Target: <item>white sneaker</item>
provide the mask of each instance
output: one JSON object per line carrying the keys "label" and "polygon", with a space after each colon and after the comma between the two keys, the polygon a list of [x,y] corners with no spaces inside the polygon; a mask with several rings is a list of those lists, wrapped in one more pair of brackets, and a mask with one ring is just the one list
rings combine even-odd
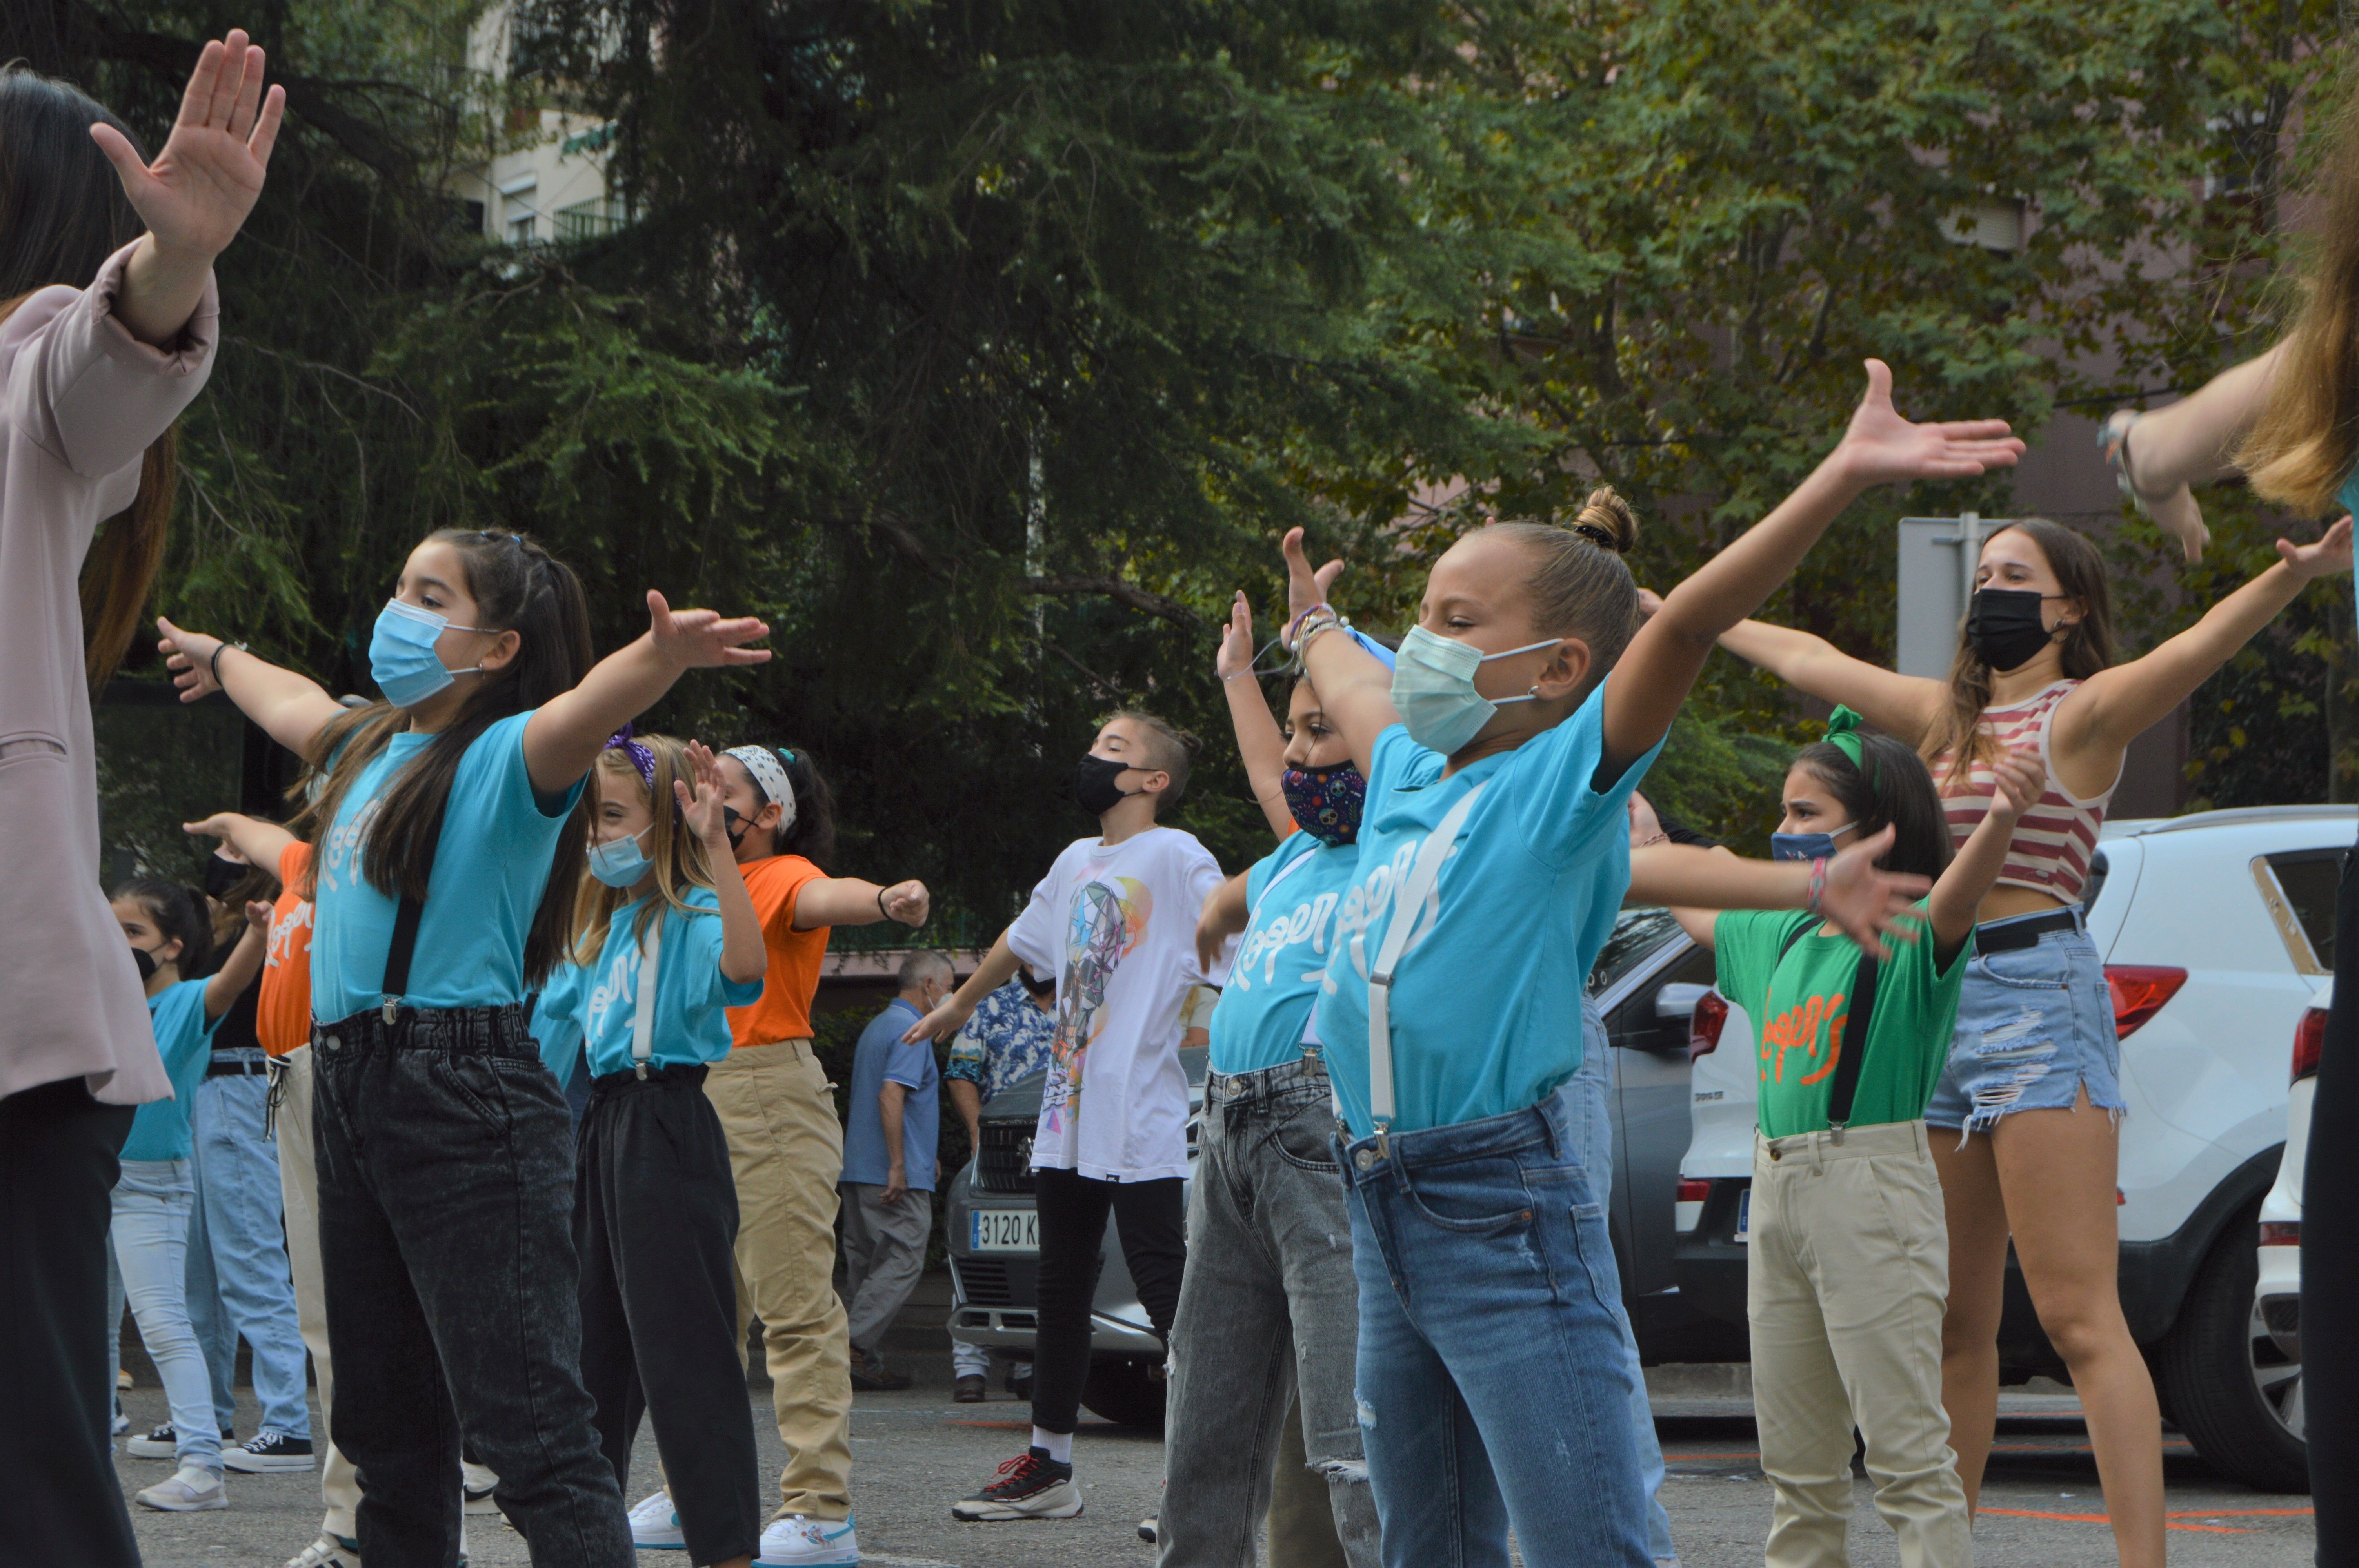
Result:
{"label": "white sneaker", "polygon": [[493,1495],[498,1482],[498,1476],[486,1466],[471,1462],[462,1461],[462,1514],[482,1515],[495,1513],[497,1509]]}
{"label": "white sneaker", "polygon": [[144,1506],[161,1511],[200,1511],[228,1509],[229,1505],[224,1483],[221,1473],[189,1465],[179,1468],[172,1476],[136,1494],[136,1500]]}
{"label": "white sneaker", "polygon": [[628,1514],[635,1547],[642,1549],[685,1549],[684,1530],[667,1490],[659,1490],[633,1508]]}
{"label": "white sneaker", "polygon": [[771,1521],[764,1530],[755,1560],[756,1568],[832,1568],[841,1565],[857,1564],[861,1560],[853,1520],[823,1521],[799,1515],[788,1515]]}
{"label": "white sneaker", "polygon": [[313,1543],[286,1563],[283,1568],[361,1568],[361,1559],[356,1543],[345,1541],[331,1533],[323,1532]]}

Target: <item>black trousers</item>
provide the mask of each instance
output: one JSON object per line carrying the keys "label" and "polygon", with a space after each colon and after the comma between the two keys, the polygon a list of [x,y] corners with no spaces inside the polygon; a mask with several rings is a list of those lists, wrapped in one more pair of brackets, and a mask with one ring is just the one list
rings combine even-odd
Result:
{"label": "black trousers", "polygon": [[756,1442],[738,1347],[734,1251],[739,1217],[726,1136],[702,1088],[705,1066],[654,1068],[644,1081],[627,1071],[595,1079],[579,1134],[572,1228],[581,1264],[582,1360],[605,1456],[627,1493],[631,1450],[643,1412],[653,1417],[657,1444],[691,1563],[706,1564],[756,1552],[764,1524]]}
{"label": "black trousers", "polygon": [[77,1076],[0,1098],[0,1474],[9,1477],[10,1499],[0,1525],[0,1568],[136,1568],[140,1561],[114,1465],[106,1332],[106,1258],[111,1192],[119,1174],[118,1152],[129,1132],[135,1109],[98,1104]]}
{"label": "black trousers", "polygon": [[2335,947],[2336,987],[2323,1043],[2303,1181],[2300,1325],[2308,1449],[2315,1510],[2317,1563],[2325,1568],[2359,1565],[2359,850],[2346,861],[2338,893]]}
{"label": "black trousers", "polygon": [[1168,1340],[1178,1303],[1185,1258],[1184,1183],[1179,1178],[1118,1183],[1085,1177],[1069,1170],[1044,1169],[1034,1172],[1040,1243],[1038,1285],[1038,1321],[1031,1400],[1033,1424],[1049,1433],[1073,1433],[1091,1357],[1091,1310],[1101,1265],[1101,1247],[1109,1213],[1116,1219],[1124,1258],[1155,1331]]}
{"label": "black trousers", "polygon": [[359,1471],[358,1533],[368,1568],[447,1568],[459,1557],[461,1441],[500,1477],[495,1496],[542,1568],[631,1568],[635,1555],[616,1477],[603,1454],[579,1366],[581,1326],[572,1218],[571,1113],[525,1025],[521,1008],[406,1011],[389,1027],[374,1010],[313,1030],[315,1154],[326,1315],[337,1380],[332,1438]]}

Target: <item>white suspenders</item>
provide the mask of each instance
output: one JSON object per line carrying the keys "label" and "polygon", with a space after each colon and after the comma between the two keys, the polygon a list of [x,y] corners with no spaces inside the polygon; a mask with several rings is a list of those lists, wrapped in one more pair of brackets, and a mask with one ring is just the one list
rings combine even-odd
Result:
{"label": "white suspenders", "polygon": [[652,1053],[652,1034],[656,1006],[656,987],[661,942],[659,937],[666,913],[659,910],[641,944],[641,964],[636,989],[631,1054],[637,1078],[646,1079]]}
{"label": "white suspenders", "polygon": [[1388,1131],[1396,1108],[1389,1017],[1389,989],[1410,934],[1473,805],[1487,785],[1487,779],[1460,798],[1424,841],[1408,872],[1391,895],[1392,917],[1368,978],[1369,1062],[1369,1104],[1381,1153],[1388,1157]]}

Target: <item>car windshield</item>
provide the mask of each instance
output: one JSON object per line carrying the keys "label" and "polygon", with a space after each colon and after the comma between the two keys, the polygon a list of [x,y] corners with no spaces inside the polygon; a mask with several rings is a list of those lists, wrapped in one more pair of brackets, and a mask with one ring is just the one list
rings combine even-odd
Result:
{"label": "car windshield", "polygon": [[1589,994],[1597,995],[1632,970],[1665,943],[1679,935],[1681,930],[1669,911],[1661,908],[1635,908],[1621,910],[1613,931],[1591,971],[1587,987]]}

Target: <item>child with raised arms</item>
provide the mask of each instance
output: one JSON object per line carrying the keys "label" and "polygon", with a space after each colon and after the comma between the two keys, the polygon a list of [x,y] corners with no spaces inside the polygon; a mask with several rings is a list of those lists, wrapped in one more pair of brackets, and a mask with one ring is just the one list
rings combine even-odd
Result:
{"label": "child with raised arms", "polygon": [[1342,1150],[1359,1287],[1358,1398],[1387,1564],[1506,1563],[1511,1526],[1529,1564],[1646,1564],[1649,1560],[1627,1364],[1611,1303],[1620,1289],[1604,1221],[1559,1090],[1581,1065],[1581,992],[1629,881],[1625,805],[1717,637],[1767,597],[1852,498],[1876,482],[1973,475],[2013,462],[2022,448],[1998,421],[1916,427],[1893,411],[1886,367],[1868,362],[1869,389],[1840,445],[1794,494],[1676,589],[1641,628],[1636,589],[1620,558],[1565,529],[1502,523],[1467,534],[1437,560],[1392,675],[1351,642],[1318,591],[1297,531],[1286,540],[1295,645],[1367,782],[1359,876],[1340,908],[1317,1025],[1350,1136]]}
{"label": "child with raised arms", "polygon": [[593,843],[575,914],[572,981],[544,990],[539,1012],[584,1036],[592,1092],[577,1139],[573,1231],[581,1263],[582,1364],[608,1462],[625,1488],[641,1412],[651,1416],[671,1498],[670,1540],[638,1543],[684,1548],[691,1563],[746,1568],[764,1528],[756,1447],[738,1346],[734,1247],[739,1223],[726,1138],[702,1087],[709,1066],[732,1048],[726,1009],[757,1000],[767,962],[758,918],[728,849],[719,773],[711,752],[665,736],[615,736],[593,770]]}
{"label": "child with raised arms", "polygon": [[[143,979],[156,1039],[174,1097],[139,1106],[121,1153],[121,1173],[112,1199],[112,1242],[122,1286],[165,1388],[171,1422],[155,1436],[176,1461],[175,1474],[136,1494],[139,1503],[162,1511],[198,1511],[228,1508],[210,1375],[190,1322],[186,1296],[186,1256],[195,1195],[190,1109],[208,1064],[212,1031],[260,971],[270,906],[246,905],[246,926],[227,960],[210,978],[182,979],[183,969],[206,968],[213,948],[211,929],[188,889],[151,876],[125,883],[114,893],[113,909]],[[110,1334],[120,1336],[120,1303],[110,1311]]]}
{"label": "child with raised arms", "polygon": [[499,531],[440,530],[414,547],[374,631],[369,662],[385,700],[349,711],[314,681],[213,637],[158,622],[184,701],[223,688],[251,719],[326,773],[311,860],[315,1126],[321,1252],[329,1329],[340,1385],[332,1437],[363,1476],[357,1540],[370,1568],[442,1568],[459,1553],[461,1432],[498,1478],[496,1499],[541,1564],[618,1568],[632,1562],[631,1535],[579,1371],[581,1325],[571,1228],[571,1117],[524,1022],[524,1000],[564,955],[587,833],[582,781],[607,739],[692,667],[757,663],[761,622],[671,608],[650,590],[648,633],[592,667],[587,607],[576,576],[528,537]]}

